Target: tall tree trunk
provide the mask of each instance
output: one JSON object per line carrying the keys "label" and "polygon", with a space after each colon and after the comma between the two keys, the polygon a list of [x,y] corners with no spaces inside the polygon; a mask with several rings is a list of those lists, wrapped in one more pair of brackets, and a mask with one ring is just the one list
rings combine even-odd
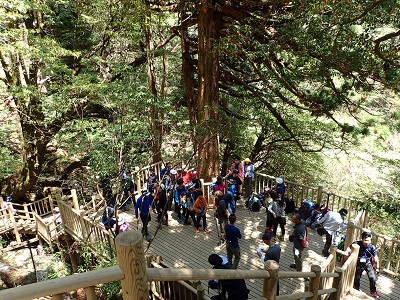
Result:
{"label": "tall tree trunk", "polygon": [[[147,58],[148,66],[147,64],[148,85],[150,93],[153,95],[153,101],[159,101],[158,96],[156,85],[156,76],[154,62],[154,53],[153,55],[154,48],[152,32],[151,24],[149,15],[145,19],[144,27],[146,42]],[[152,106],[151,111],[151,121],[152,141],[151,145],[152,153],[152,159],[153,163],[154,163],[162,160],[161,151],[162,138],[163,124],[158,109]]]}
{"label": "tall tree trunk", "polygon": [[219,153],[218,128],[219,124],[218,119],[219,89],[219,60],[218,51],[214,44],[219,38],[217,31],[220,27],[218,23],[220,19],[219,14],[210,0],[204,0],[200,6],[198,21],[198,102],[198,114],[199,118],[198,122],[201,130],[197,133],[199,137],[199,143],[198,147],[199,161],[198,167],[200,174],[206,180],[210,180],[219,173]]}
{"label": "tall tree trunk", "polygon": [[195,72],[193,69],[193,63],[190,48],[190,43],[188,31],[188,27],[184,24],[188,17],[187,11],[187,7],[190,3],[189,4],[186,0],[182,0],[180,4],[180,12],[179,17],[181,25],[181,38],[182,60],[182,66],[183,82],[185,89],[185,96],[187,104],[189,119],[191,130],[191,136],[193,143],[193,147],[194,153],[196,156],[198,145],[196,133],[196,129],[198,122],[198,107],[197,98],[195,93],[195,89],[196,83],[194,76]]}

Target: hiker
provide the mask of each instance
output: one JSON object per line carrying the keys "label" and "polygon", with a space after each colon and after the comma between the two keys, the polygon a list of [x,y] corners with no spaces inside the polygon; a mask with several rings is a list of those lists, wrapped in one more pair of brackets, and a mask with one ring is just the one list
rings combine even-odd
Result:
{"label": "hiker", "polygon": [[[165,187],[164,183],[157,186],[158,191],[155,198],[155,199],[157,215],[157,222],[162,222],[162,224],[168,226],[168,222],[167,201],[167,196]],[[164,218],[164,220],[161,219]]]}
{"label": "hiker", "polygon": [[[182,205],[186,202],[186,198],[187,190],[185,186],[182,178],[177,179],[177,186],[175,187],[174,194],[174,203],[175,205],[174,210],[177,215],[177,219],[180,224],[183,220],[182,214],[184,216],[187,210]],[[183,210],[183,214],[182,213],[181,210]]]}
{"label": "hiker", "polygon": [[307,238],[306,233],[306,227],[302,219],[300,214],[294,214],[292,217],[292,222],[295,224],[294,227],[293,233],[289,236],[289,241],[293,243],[294,264],[290,264],[290,267],[295,269],[300,272],[302,271],[303,265],[303,261],[302,254],[304,250],[305,249],[304,244]]}
{"label": "hiker", "polygon": [[234,169],[235,170],[237,170],[238,176],[242,182],[244,179],[244,167],[243,163],[241,163],[240,157],[236,155],[233,159],[235,159],[234,160],[230,168],[230,170],[228,176],[231,175],[232,177]]}
{"label": "hiker", "polygon": [[320,218],[316,221],[317,223],[316,228],[317,226],[317,233],[321,236],[325,235],[326,240],[322,253],[323,256],[328,257],[330,253],[329,250],[333,242],[337,232],[339,230],[343,231],[345,228],[344,222],[344,218],[347,216],[348,212],[344,207],[338,211],[340,212],[329,211],[325,213],[325,215]]}
{"label": "hiker", "polygon": [[156,213],[155,208],[155,206],[153,200],[153,196],[150,192],[146,191],[143,191],[142,194],[137,200],[135,207],[135,217],[138,218],[140,212],[140,218],[142,222],[142,234],[148,236],[148,224],[151,220],[150,211],[150,209],[153,209],[153,212]]}
{"label": "hiker", "polygon": [[254,166],[249,158],[245,158],[244,163],[244,187],[247,198],[248,197],[252,194],[253,188],[252,190],[252,185],[254,181]]}
{"label": "hiker", "polygon": [[[270,247],[265,251],[264,252],[261,248],[257,249],[257,254],[260,258],[263,264],[267,261],[269,260],[273,260],[277,263],[279,264],[279,262],[281,254],[281,249],[280,245],[274,242],[273,236],[269,233],[265,232],[262,238],[263,243]],[[279,280],[278,282],[277,291],[276,295],[279,295]]]}
{"label": "hiker", "polygon": [[208,204],[207,199],[203,196],[203,192],[202,191],[198,191],[198,196],[193,206],[193,211],[195,212],[196,218],[196,233],[200,233],[200,221],[202,218],[203,224],[203,231],[208,234],[212,231],[207,228],[206,218],[206,214],[208,209]]}
{"label": "hiker", "polygon": [[227,188],[224,182],[223,181],[223,177],[218,175],[215,183],[213,187],[213,193],[214,195],[217,191],[221,191],[223,196],[225,193],[226,188]]}
{"label": "hiker", "polygon": [[101,221],[102,223],[105,227],[105,229],[109,230],[113,228],[117,220],[113,219],[114,212],[114,208],[110,207],[107,207],[104,212],[103,212]]}
{"label": "hiker", "polygon": [[281,177],[277,177],[276,180],[277,184],[275,188],[275,189],[278,193],[279,198],[282,200],[284,200],[284,196],[286,189],[285,185],[282,178]]}
{"label": "hiker", "polygon": [[123,189],[123,196],[121,200],[121,210],[125,211],[129,209],[127,204],[132,202],[134,207],[135,203],[135,198],[134,196],[135,186],[133,182],[131,177],[131,173],[128,171],[122,181]]}
{"label": "hiker", "polygon": [[162,181],[164,177],[165,179],[165,176],[169,176],[170,174],[170,170],[172,169],[172,165],[171,162],[167,162],[165,165],[165,166],[160,172],[160,177]]}
{"label": "hiker", "polygon": [[217,206],[216,213],[216,217],[218,221],[220,228],[220,232],[224,234],[224,229],[228,222],[229,214],[228,206],[226,202],[226,199],[227,195],[223,196],[221,191],[217,191],[215,195],[216,195],[216,208]]}
{"label": "hiker", "polygon": [[[242,235],[241,234],[240,229],[235,226],[236,221],[236,217],[233,213],[229,217],[229,224],[225,225],[224,232],[224,237],[226,241],[226,246],[228,261],[229,263],[232,267],[232,269],[237,269],[240,259],[241,255],[240,251],[239,242],[238,240],[241,239]],[[233,256],[235,257],[233,264],[232,262]]]}
{"label": "hiker", "polygon": [[189,221],[189,216],[192,220],[195,227],[196,222],[195,213],[193,209],[194,204],[198,196],[198,194],[196,190],[196,186],[194,183],[190,183],[188,187],[188,191],[186,197],[186,203],[184,204],[186,207],[186,215],[184,216],[184,220],[183,224],[186,225],[192,225]]}
{"label": "hiker", "polygon": [[283,240],[285,235],[285,229],[286,221],[285,212],[286,204],[284,200],[279,198],[278,199],[274,199],[274,200],[268,208],[268,211],[272,214],[273,218],[272,220],[273,232],[274,238],[277,234],[277,230],[279,224],[281,231],[281,235],[278,239]]}
{"label": "hiker", "polygon": [[[243,300],[248,299],[249,290],[248,290],[244,279],[232,279],[230,280],[222,279],[218,281],[221,283],[221,288],[220,299],[226,299],[226,293],[229,300]],[[230,265],[226,263],[224,264],[222,257],[216,254],[211,254],[208,259],[209,263],[213,266],[213,269],[231,269]]]}
{"label": "hiker", "polygon": [[149,168],[149,175],[147,181],[147,190],[150,192],[154,192],[151,189],[151,188],[153,185],[153,183],[158,182],[158,177],[156,173],[154,168]]}
{"label": "hiker", "polygon": [[[377,254],[376,248],[371,242],[372,236],[370,232],[362,232],[361,240],[353,243],[359,245],[360,249],[359,248],[358,258],[355,275],[353,288],[360,291],[360,281],[363,271],[365,270],[369,279],[370,287],[370,291],[371,295],[375,298],[379,298],[376,287],[376,283],[377,279],[376,274],[379,274],[380,270],[380,263],[379,258]],[[349,256],[351,253],[351,249],[349,246],[346,250],[344,255]]]}

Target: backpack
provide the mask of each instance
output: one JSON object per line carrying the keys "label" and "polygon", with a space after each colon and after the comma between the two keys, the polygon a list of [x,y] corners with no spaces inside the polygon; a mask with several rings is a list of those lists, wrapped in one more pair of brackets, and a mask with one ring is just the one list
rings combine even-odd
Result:
{"label": "backpack", "polygon": [[249,198],[248,204],[248,208],[253,212],[259,212],[261,207],[260,202],[258,198],[259,197],[253,196]]}
{"label": "backpack", "polygon": [[302,244],[304,248],[308,248],[309,247],[308,236],[308,229],[309,228],[305,227],[306,234],[304,240],[302,240]]}

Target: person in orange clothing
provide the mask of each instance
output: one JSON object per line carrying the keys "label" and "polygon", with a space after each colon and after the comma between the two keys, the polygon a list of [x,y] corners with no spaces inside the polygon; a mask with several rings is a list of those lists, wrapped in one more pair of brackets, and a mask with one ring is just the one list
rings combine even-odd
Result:
{"label": "person in orange clothing", "polygon": [[195,223],[196,229],[196,233],[200,233],[200,221],[202,218],[203,222],[203,228],[204,232],[209,233],[212,231],[208,229],[207,230],[206,215],[208,208],[208,202],[206,198],[204,196],[202,191],[198,191],[198,195],[197,199],[194,204],[193,207],[196,217],[196,225]]}

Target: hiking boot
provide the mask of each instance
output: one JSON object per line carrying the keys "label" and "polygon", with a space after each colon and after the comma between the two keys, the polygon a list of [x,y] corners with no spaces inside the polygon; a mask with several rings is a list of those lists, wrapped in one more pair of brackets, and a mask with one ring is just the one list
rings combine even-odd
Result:
{"label": "hiking boot", "polygon": [[200,230],[198,229],[196,229],[196,233],[200,233]]}
{"label": "hiking boot", "polygon": [[208,229],[204,229],[204,232],[208,234],[212,231]]}
{"label": "hiking boot", "polygon": [[371,292],[371,296],[377,299],[379,298],[379,296],[377,292]]}
{"label": "hiking boot", "polygon": [[290,268],[296,269],[296,265],[294,264],[290,264]]}
{"label": "hiking boot", "polygon": [[181,223],[182,222],[182,218],[178,218],[178,222]]}

